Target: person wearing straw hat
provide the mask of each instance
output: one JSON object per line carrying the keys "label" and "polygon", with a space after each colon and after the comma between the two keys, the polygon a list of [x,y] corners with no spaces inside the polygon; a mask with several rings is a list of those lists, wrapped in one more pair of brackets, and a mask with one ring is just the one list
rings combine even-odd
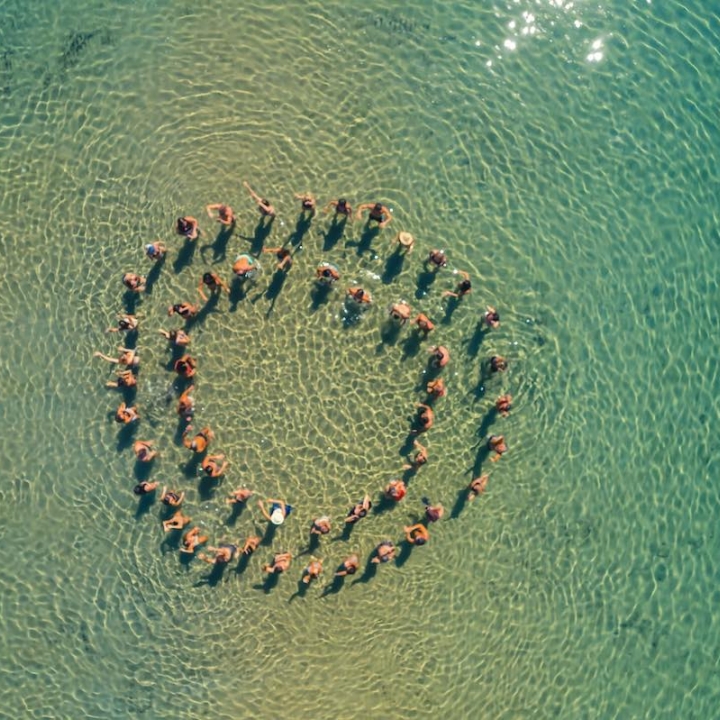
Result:
{"label": "person wearing straw hat", "polygon": [[277,526],[282,525],[287,517],[292,511],[293,508],[283,500],[277,499],[258,500],[258,506],[266,520]]}
{"label": "person wearing straw hat", "polygon": [[401,253],[410,254],[412,253],[415,241],[413,235],[405,231],[401,231],[392,239],[396,244],[396,252]]}

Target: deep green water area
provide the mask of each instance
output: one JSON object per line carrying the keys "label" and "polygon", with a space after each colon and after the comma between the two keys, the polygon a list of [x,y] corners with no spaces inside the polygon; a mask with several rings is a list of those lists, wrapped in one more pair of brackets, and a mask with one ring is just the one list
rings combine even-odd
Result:
{"label": "deep green water area", "polygon": [[[508,2],[229,2],[0,0],[0,333],[0,466],[0,718],[301,718],[332,719],[717,718],[720,705],[719,273],[720,7],[717,3],[547,0]],[[139,333],[138,438],[155,440],[160,451],[149,478],[186,492],[185,510],[214,543],[239,541],[265,527],[255,499],[285,497],[295,511],[246,565],[212,579],[209,564],[180,561],[176,537],[163,534],[161,503],[138,507],[132,440],[112,419],[121,395],[104,387],[115,371],[92,352],[115,353],[120,337],[105,332],[125,306],[122,273],[151,271],[142,247],[157,238],[169,245],[168,259],[138,301]],[[260,257],[263,273],[245,295],[223,296],[190,331],[197,364],[195,426],[210,425],[231,465],[219,488],[202,482],[179,439],[169,350],[157,330],[181,326],[166,307],[182,300],[197,301],[198,280],[209,269],[229,280],[234,257],[257,246],[257,212],[242,186],[245,179],[279,210],[264,246],[291,246],[295,263],[277,293],[270,255]],[[367,490],[377,502],[385,484],[400,474],[415,404],[423,400],[428,344],[449,347],[448,396],[436,403],[435,425],[423,438],[431,456],[397,506],[371,515],[341,538],[344,514]],[[380,200],[393,210],[391,225],[372,237],[358,221],[339,232],[322,213],[303,228],[294,194],[310,190],[324,203],[343,195],[353,204]],[[334,586],[331,573],[351,551],[365,559],[385,537],[399,544],[398,560]],[[419,345],[408,327],[388,334],[386,308],[402,298],[437,322],[433,336]],[[325,513],[335,525],[313,553],[324,560],[324,576],[305,591],[299,588],[312,518]],[[424,495],[447,508],[425,547],[402,547],[402,527],[422,516]],[[344,288],[360,284],[373,294],[374,306],[356,323],[343,310]],[[239,217],[233,233],[223,239],[203,208],[211,202],[230,202]],[[317,298],[313,273],[321,261],[337,264],[343,279],[327,298]],[[281,549],[295,555],[290,570],[270,587],[260,567]],[[199,218],[202,235],[190,253],[172,227],[183,213]],[[455,307],[441,294],[457,285],[453,269],[471,273],[474,291]],[[446,250],[450,264],[428,284],[422,262],[432,247]],[[225,494],[245,484],[259,494],[232,520]],[[400,229],[414,234],[416,250],[399,264],[391,241]],[[510,452],[493,464],[484,450],[487,433],[503,433]],[[468,482],[483,471],[490,474],[487,492],[473,503],[461,502]],[[482,334],[477,323],[488,303],[500,310],[501,328]],[[509,370],[488,379],[481,368],[497,353],[508,358]],[[492,416],[494,401],[504,391],[515,399],[509,418]]]}

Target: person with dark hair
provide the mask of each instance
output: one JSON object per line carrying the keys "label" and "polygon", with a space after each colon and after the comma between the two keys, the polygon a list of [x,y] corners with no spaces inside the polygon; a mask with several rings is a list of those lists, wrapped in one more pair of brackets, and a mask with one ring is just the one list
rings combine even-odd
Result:
{"label": "person with dark hair", "polygon": [[226,565],[232,561],[238,554],[238,549],[237,545],[230,543],[224,543],[216,547],[210,546],[206,547],[208,552],[214,553],[214,558],[203,554],[199,554],[198,558],[209,564],[220,566]]}
{"label": "person with dark hair", "polygon": [[229,466],[229,463],[226,459],[224,454],[217,454],[215,455],[209,455],[204,458],[201,464],[201,467],[208,477],[213,478],[221,477],[225,472]]}
{"label": "person with dark hair", "polygon": [[284,572],[289,568],[292,557],[291,553],[287,552],[277,553],[273,556],[272,564],[262,564],[262,571],[271,574],[279,574]]}
{"label": "person with dark hair", "polygon": [[495,453],[491,458],[491,462],[497,462],[508,449],[503,435],[490,435],[488,441],[488,446],[489,450]]}
{"label": "person with dark hair", "polygon": [[413,324],[417,326],[418,331],[422,333],[424,338],[431,332],[435,329],[434,323],[424,314],[420,312],[413,322]]}
{"label": "person with dark hair", "polygon": [[199,294],[205,302],[208,299],[203,290],[205,286],[210,292],[214,294],[223,290],[228,293],[230,291],[228,286],[216,273],[210,272],[204,272],[197,289]]}
{"label": "person with dark hair", "polygon": [[263,248],[261,252],[275,254],[278,261],[275,269],[282,272],[289,271],[292,266],[293,260],[291,251],[285,247],[268,248]]}
{"label": "person with dark hair", "polygon": [[191,522],[191,518],[183,514],[181,510],[177,510],[170,519],[163,521],[163,528],[166,533],[172,530],[180,530],[187,526]]}
{"label": "person with dark hair", "polygon": [[135,406],[129,406],[124,402],[121,403],[116,412],[115,417],[115,421],[120,424],[129,424],[139,420],[139,415]]}
{"label": "person with dark hair", "polygon": [[146,288],[146,280],[143,276],[133,273],[124,273],[122,280],[123,285],[129,290],[135,292],[143,292]]}
{"label": "person with dark hair", "polygon": [[384,497],[397,503],[405,497],[407,488],[405,482],[401,479],[393,479],[386,487],[384,491]]}
{"label": "person with dark hair", "polygon": [[161,497],[160,499],[163,504],[169,507],[176,508],[180,508],[185,497],[185,492],[178,493],[172,490],[169,490],[164,486],[161,492]]}
{"label": "person with dark hair", "polygon": [[250,186],[246,181],[243,181],[243,185],[257,205],[259,211],[263,218],[267,217],[274,218],[276,214],[276,212],[274,208],[268,200],[260,197]]}
{"label": "person with dark hair", "polygon": [[372,303],[372,297],[370,293],[360,286],[354,286],[347,289],[346,294],[347,299],[359,307],[369,307]]}
{"label": "person with dark hair", "polygon": [[390,210],[380,202],[374,203],[363,203],[358,206],[356,212],[356,219],[360,220],[364,211],[368,210],[368,223],[373,222],[378,223],[378,228],[384,228],[392,221],[392,215]]}
{"label": "person with dark hair", "polygon": [[185,320],[189,320],[197,315],[199,311],[198,307],[186,302],[182,302],[173,305],[168,308],[168,316],[172,316],[175,313]]}
{"label": "person with dark hair", "polygon": [[322,572],[322,560],[312,557],[309,563],[305,568],[303,572],[302,582],[307,585],[318,578]]}
{"label": "person with dark hair", "polygon": [[191,216],[184,216],[178,218],[176,222],[176,230],[177,234],[184,237],[189,240],[193,241],[198,238],[199,233],[198,220]]}
{"label": "person with dark hair", "polygon": [[111,333],[135,331],[138,326],[138,320],[136,316],[131,314],[123,313],[118,316],[118,322],[117,326],[108,328],[106,332]]}
{"label": "person with dark hair", "polygon": [[248,556],[252,554],[256,551],[260,544],[263,539],[259,536],[255,535],[249,537],[245,540],[244,544],[241,550],[242,554]]}
{"label": "person with dark hair", "polygon": [[338,269],[335,265],[325,262],[319,265],[316,269],[316,280],[322,285],[331,286],[340,279],[340,274]]}
{"label": "person with dark hair", "polygon": [[329,516],[322,516],[313,520],[311,525],[310,534],[319,536],[328,534],[331,529],[331,524]]}
{"label": "person with dark hair", "polygon": [[197,370],[197,361],[191,356],[187,354],[184,354],[174,362],[173,367],[174,371],[182,378],[189,379],[195,375]]}
{"label": "person with dark hair", "polygon": [[408,543],[415,546],[425,545],[429,539],[429,533],[426,527],[422,523],[418,523],[411,526],[405,526],[404,528],[405,538]]}
{"label": "person with dark hair", "polygon": [[302,215],[309,214],[310,218],[314,217],[316,212],[316,200],[312,194],[308,192],[303,193],[295,193],[294,198],[301,201],[301,211]]}
{"label": "person with dark hair", "polygon": [[335,574],[336,577],[343,577],[355,574],[359,568],[359,557],[355,554],[353,554],[344,560]]}
{"label": "person with dark hair", "polygon": [[391,305],[391,306],[388,312],[390,319],[403,326],[408,320],[412,311],[410,305],[406,302],[401,300]]}
{"label": "person with dark hair", "polygon": [[401,468],[404,470],[412,470],[416,472],[421,467],[428,462],[428,457],[427,448],[422,445],[418,440],[414,440],[413,445],[417,451],[412,459]]}
{"label": "person with dark hair", "polygon": [[434,413],[431,407],[422,403],[416,404],[419,411],[417,418],[417,423],[419,427],[413,430],[411,434],[419,434],[427,431],[433,426],[434,420]]}
{"label": "person with dark hair", "polygon": [[394,543],[389,540],[384,540],[376,546],[371,561],[373,564],[386,563],[392,560],[395,556],[396,549]]}
{"label": "person with dark hair", "polygon": [[512,396],[509,394],[503,394],[496,400],[495,407],[496,411],[504,417],[508,416],[510,411],[512,408]]}
{"label": "person with dark hair", "polygon": [[235,490],[230,494],[228,496],[226,500],[226,504],[237,505],[241,505],[245,503],[254,493],[253,491],[247,488],[243,487]]}
{"label": "person with dark hair", "polygon": [[157,488],[159,484],[158,482],[141,481],[133,487],[133,491],[135,495],[141,496],[146,495],[152,492]]}
{"label": "person with dark hair", "polygon": [[432,505],[428,498],[422,498],[422,501],[425,507],[425,514],[426,522],[430,523],[438,521],[444,516],[444,508],[442,504]]}
{"label": "person with dark hair", "polygon": [[507,361],[504,357],[500,356],[491,356],[489,363],[490,370],[492,373],[499,372],[503,372],[507,370],[508,365]]}
{"label": "person with dark hair", "polygon": [[133,451],[138,462],[145,463],[151,462],[159,453],[153,448],[154,441],[136,440],[133,445]]}
{"label": "person with dark hair", "polygon": [[208,536],[200,536],[201,531],[199,527],[195,527],[187,531],[183,536],[180,551],[184,553],[193,554],[198,546],[208,541]]}
{"label": "person with dark hair", "polygon": [[187,422],[191,421],[194,411],[194,400],[191,395],[195,385],[191,385],[183,391],[178,400],[177,412],[181,419]]}
{"label": "person with dark hair", "polygon": [[175,329],[168,331],[161,329],[158,332],[170,342],[174,347],[185,347],[191,343],[191,339],[188,333],[182,329]]}
{"label": "person with dark hair", "polygon": [[494,307],[488,306],[484,315],[483,320],[488,327],[492,329],[497,329],[500,325],[500,318],[499,314]]}
{"label": "person with dark hair", "polygon": [[137,349],[134,349],[119,347],[120,355],[116,358],[108,356],[98,351],[93,352],[93,357],[97,357],[114,364],[122,365],[129,368],[135,368],[139,366],[140,361]]}
{"label": "person with dark hair", "polygon": [[342,197],[338,199],[329,201],[324,211],[325,213],[329,212],[331,208],[334,208],[335,218],[338,216],[342,216],[346,219],[348,218],[352,219],[352,209],[346,199]]}
{"label": "person with dark hair", "polygon": [[486,473],[472,480],[468,487],[467,501],[472,501],[479,495],[485,492],[489,478],[489,474]]}
{"label": "person with dark hair", "polygon": [[369,495],[365,494],[364,499],[350,508],[345,519],[346,523],[350,524],[354,523],[367,516],[367,514],[372,507],[372,503]]}
{"label": "person with dark hair", "polygon": [[133,371],[128,369],[120,372],[116,377],[116,380],[106,382],[106,387],[112,388],[125,389],[131,388],[137,386],[137,378]]}
{"label": "person with dark hair", "polygon": [[460,274],[462,278],[458,284],[455,291],[446,291],[443,293],[443,297],[449,296],[458,299],[460,299],[471,292],[472,286],[469,273],[462,270],[455,270],[453,274]]}
{"label": "person with dark hair", "polygon": [[210,428],[206,426],[191,439],[188,435],[192,430],[192,426],[189,424],[183,433],[182,440],[185,447],[192,450],[199,455],[204,453],[207,449],[210,443],[214,438],[214,434]]}
{"label": "person with dark hair", "polygon": [[426,391],[431,400],[438,399],[447,396],[447,389],[443,378],[436,378],[427,382]]}
{"label": "person with dark hair", "polygon": [[446,366],[450,359],[450,354],[448,349],[443,346],[440,345],[436,346],[432,346],[427,350],[432,356],[431,363],[434,368],[440,369]]}
{"label": "person with dark hair", "polygon": [[444,251],[436,249],[430,250],[430,252],[425,262],[425,265],[430,267],[433,272],[446,267],[448,262],[447,257]]}

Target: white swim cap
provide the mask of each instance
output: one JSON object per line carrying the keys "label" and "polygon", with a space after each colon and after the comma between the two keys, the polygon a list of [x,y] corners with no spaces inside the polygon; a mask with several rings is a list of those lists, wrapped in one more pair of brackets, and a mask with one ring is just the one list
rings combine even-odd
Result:
{"label": "white swim cap", "polygon": [[271,522],[275,525],[281,525],[284,521],[284,514],[281,508],[276,507],[271,514],[270,518]]}

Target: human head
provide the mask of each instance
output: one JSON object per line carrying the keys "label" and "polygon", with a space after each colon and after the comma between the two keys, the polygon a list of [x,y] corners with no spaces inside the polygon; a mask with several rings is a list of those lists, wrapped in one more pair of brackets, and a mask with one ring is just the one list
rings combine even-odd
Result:
{"label": "human head", "polygon": [[347,199],[340,197],[337,202],[337,206],[340,208],[343,208],[347,203]]}
{"label": "human head", "polygon": [[378,212],[382,211],[383,207],[381,203],[380,202],[376,202],[373,208],[374,212]]}
{"label": "human head", "polygon": [[144,494],[145,490],[144,484],[143,483],[139,483],[134,486],[133,490],[134,494],[139,495],[140,495]]}
{"label": "human head", "polygon": [[281,508],[277,506],[270,515],[270,519],[273,524],[277,526],[283,524],[285,516]]}
{"label": "human head", "polygon": [[212,273],[210,272],[205,272],[202,277],[203,283],[208,284],[208,285],[214,283],[214,278]]}

